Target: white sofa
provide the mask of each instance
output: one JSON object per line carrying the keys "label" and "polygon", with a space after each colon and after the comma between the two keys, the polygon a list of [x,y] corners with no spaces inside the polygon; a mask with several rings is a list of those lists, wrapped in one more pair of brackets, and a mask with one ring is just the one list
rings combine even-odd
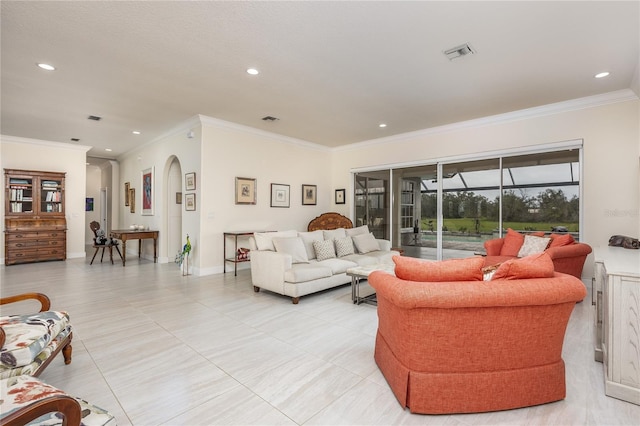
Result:
{"label": "white sofa", "polygon": [[352,281],[346,274],[347,269],[358,266],[386,263],[393,263],[391,257],[400,253],[391,249],[391,243],[387,240],[375,239],[366,225],[356,228],[312,231],[308,232],[289,231],[257,233],[250,239],[252,283],[256,292],[263,289],[291,297],[294,304],[298,303],[301,296],[342,285]]}

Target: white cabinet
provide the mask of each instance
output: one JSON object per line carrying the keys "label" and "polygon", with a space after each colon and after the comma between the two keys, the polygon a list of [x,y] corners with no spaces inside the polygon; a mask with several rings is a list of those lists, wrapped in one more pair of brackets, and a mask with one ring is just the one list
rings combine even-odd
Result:
{"label": "white cabinet", "polygon": [[640,405],[640,251],[614,247],[602,247],[594,249],[595,263],[595,282],[596,302],[595,325],[595,359],[604,363],[605,392],[607,395]]}

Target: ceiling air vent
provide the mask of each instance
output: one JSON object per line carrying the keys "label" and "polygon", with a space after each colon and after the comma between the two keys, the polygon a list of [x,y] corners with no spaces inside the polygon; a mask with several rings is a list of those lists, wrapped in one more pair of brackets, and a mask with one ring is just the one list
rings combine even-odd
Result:
{"label": "ceiling air vent", "polygon": [[92,115],[88,116],[89,121],[90,120],[99,121],[103,118],[102,117]]}
{"label": "ceiling air vent", "polygon": [[471,47],[469,43],[465,43],[465,44],[446,50],[443,52],[448,59],[452,60],[457,58],[475,53],[475,50]]}
{"label": "ceiling air vent", "polygon": [[78,138],[71,138],[71,141],[75,142],[79,142],[81,140]]}
{"label": "ceiling air vent", "polygon": [[271,116],[266,116],[261,119],[264,121],[272,121],[270,122],[278,121],[279,119],[275,117]]}

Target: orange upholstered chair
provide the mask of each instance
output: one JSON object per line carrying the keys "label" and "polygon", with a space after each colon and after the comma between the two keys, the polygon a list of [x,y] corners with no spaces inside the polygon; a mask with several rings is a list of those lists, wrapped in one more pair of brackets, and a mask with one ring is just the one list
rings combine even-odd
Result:
{"label": "orange upholstered chair", "polygon": [[561,355],[566,327],[574,305],[586,296],[585,285],[575,277],[551,271],[551,277],[543,278],[517,279],[458,281],[424,282],[404,280],[388,273],[378,271],[369,275],[369,283],[376,290],[379,320],[375,348],[375,360],[400,404],[415,413],[436,414],[482,412],[510,409],[541,404],[565,399],[565,366]]}

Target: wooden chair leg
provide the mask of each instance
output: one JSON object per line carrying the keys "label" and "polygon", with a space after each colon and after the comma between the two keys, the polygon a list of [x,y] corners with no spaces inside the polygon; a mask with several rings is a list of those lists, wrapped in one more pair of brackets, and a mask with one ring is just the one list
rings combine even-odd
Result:
{"label": "wooden chair leg", "polygon": [[102,247],[101,263],[102,263],[104,256],[105,251],[105,247]]}
{"label": "wooden chair leg", "polygon": [[123,257],[121,251],[120,253],[119,246],[117,245],[112,246],[116,249],[121,259],[122,261],[123,259]]}
{"label": "wooden chair leg", "polygon": [[100,248],[96,247],[94,254],[90,263],[91,266],[93,262],[99,250],[99,249]]}

